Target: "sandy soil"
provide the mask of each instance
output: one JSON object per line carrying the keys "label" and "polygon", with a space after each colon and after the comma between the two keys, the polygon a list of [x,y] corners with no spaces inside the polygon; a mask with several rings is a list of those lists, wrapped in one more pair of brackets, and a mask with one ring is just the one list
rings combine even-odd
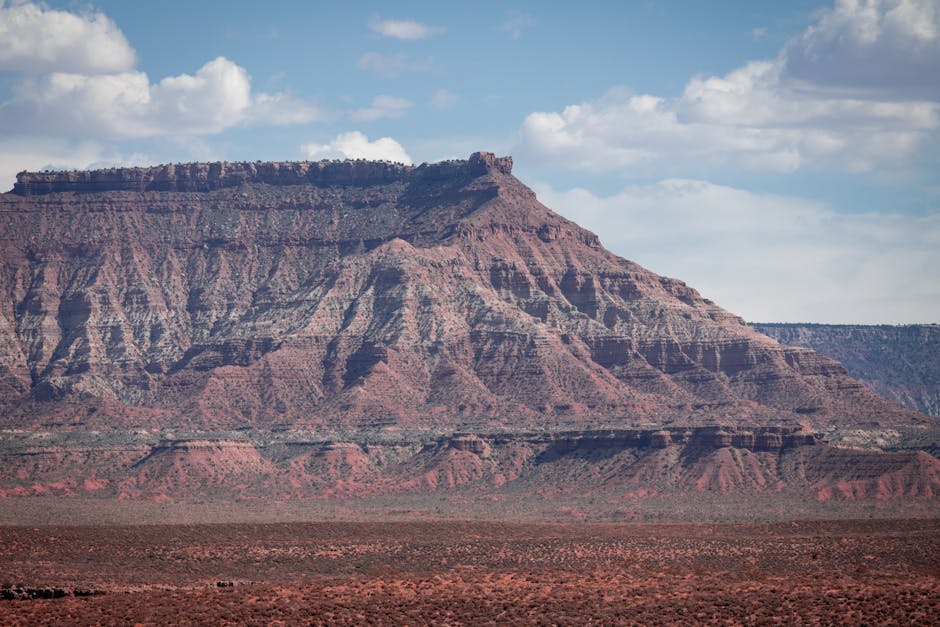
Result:
{"label": "sandy soil", "polygon": [[940,613],[940,520],[881,520],[868,521],[674,525],[583,524],[557,525],[441,521],[405,523],[319,523],[81,527],[0,527],[0,584],[6,588],[56,586],[66,591],[98,588],[100,596],[0,601],[0,624],[366,624],[537,624],[764,623],[934,624]]}

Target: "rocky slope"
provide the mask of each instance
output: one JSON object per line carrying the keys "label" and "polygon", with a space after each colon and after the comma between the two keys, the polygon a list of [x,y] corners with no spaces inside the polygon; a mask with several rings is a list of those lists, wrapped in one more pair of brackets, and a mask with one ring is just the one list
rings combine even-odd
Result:
{"label": "rocky slope", "polygon": [[811,433],[834,426],[927,428],[932,419],[894,404],[848,376],[842,365],[811,350],[777,344],[678,280],[660,277],[603,249],[596,236],[548,210],[511,172],[512,160],[478,152],[468,159],[414,167],[382,162],[216,163],[81,172],[21,173],[13,193],[0,195],[0,495],[70,495],[164,498],[210,495],[291,498],[375,498],[456,490],[462,494],[581,495],[608,490],[613,500],[659,494],[795,491],[797,498],[932,498],[940,491],[936,458],[918,451],[841,453]]}
{"label": "rocky slope", "polygon": [[751,323],[753,328],[785,344],[810,348],[837,360],[846,367],[850,375],[865,383],[884,396],[914,410],[937,417],[940,413],[940,324],[908,325],[865,325],[773,324]]}
{"label": "rocky slope", "polygon": [[511,173],[511,159],[478,152],[469,159],[415,167],[373,162],[198,164],[90,172],[20,174],[14,192],[0,197],[0,232],[3,236],[0,287],[2,418],[6,425],[112,428],[167,426],[206,429],[303,427],[375,429],[386,427],[530,426],[672,424],[802,424],[821,427],[836,420],[886,424],[923,419],[880,398],[849,377],[838,363],[810,350],[779,346],[679,281],[661,277],[604,250],[595,235],[549,211]]}
{"label": "rocky slope", "polygon": [[168,499],[192,498],[381,499],[442,495],[483,501],[478,511],[486,511],[488,498],[504,502],[533,497],[564,502],[590,495],[613,504],[646,499],[668,499],[691,494],[733,495],[746,498],[786,492],[785,498],[824,501],[935,501],[940,495],[940,461],[923,451],[887,452],[829,447],[821,434],[808,434],[781,427],[737,431],[708,427],[666,429],[430,435],[392,439],[373,436],[356,439],[317,439],[315,434],[249,439],[168,439],[138,437],[122,442],[102,435],[88,436],[81,442],[47,433],[38,443],[34,434],[6,435],[0,445],[0,497],[49,496]]}

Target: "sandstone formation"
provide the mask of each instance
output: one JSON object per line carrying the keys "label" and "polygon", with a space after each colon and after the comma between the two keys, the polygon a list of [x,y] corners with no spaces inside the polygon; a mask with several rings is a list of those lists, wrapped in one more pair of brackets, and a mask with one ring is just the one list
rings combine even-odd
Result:
{"label": "sandstone formation", "polygon": [[[12,193],[23,196],[39,195],[60,192],[145,191],[205,192],[256,183],[278,186],[307,185],[332,186],[392,184],[410,175],[413,168],[400,164],[383,161],[341,161],[300,162],[208,163],[171,164],[154,167],[119,168],[91,171],[55,171],[34,173],[22,172],[18,176]],[[492,169],[508,175],[512,172],[512,157],[498,158],[489,153],[476,153],[467,161],[449,161],[421,165],[421,176],[428,180],[485,174]]]}
{"label": "sandstone formation", "polygon": [[466,160],[416,166],[364,161],[301,163],[213,163],[78,172],[20,173],[14,192],[0,196],[0,426],[87,429],[171,428],[198,431],[245,429],[544,429],[654,425],[801,425],[815,429],[834,423],[885,424],[924,421],[925,417],[892,404],[849,377],[839,363],[807,349],[777,345],[678,280],[661,277],[604,250],[596,236],[548,210],[511,172],[512,160],[478,152]]}
{"label": "sandstone formation", "polygon": [[936,417],[940,416],[940,324],[902,325],[838,325],[777,323],[773,324],[752,323],[751,327],[785,344],[810,348],[837,360],[846,367],[850,375],[871,386],[876,392],[909,408]]}
{"label": "sandstone formation", "polygon": [[253,444],[245,440],[163,440],[135,448],[125,447],[120,457],[105,445],[83,447],[84,464],[67,464],[61,455],[45,454],[8,440],[0,450],[0,496],[51,496],[172,500],[191,498],[268,498],[272,500],[374,498],[421,494],[509,499],[537,494],[560,499],[590,495],[616,500],[706,493],[746,495],[786,493],[816,500],[889,500],[934,501],[940,494],[940,461],[923,451],[887,452],[830,447],[821,434],[802,433],[792,428],[769,427],[739,432],[717,427],[648,430],[614,430],[431,435],[409,440],[379,439],[341,441],[302,439],[297,435]]}
{"label": "sandstone formation", "polygon": [[797,500],[934,499],[940,492],[940,462],[923,450],[861,451],[829,447],[823,432],[836,426],[930,429],[932,419],[889,402],[847,375],[842,365],[811,350],[778,344],[677,280],[658,276],[603,249],[596,235],[553,213],[511,174],[512,160],[478,152],[467,160],[409,166],[383,162],[213,163],[77,172],[20,173],[14,191],[0,197],[0,497],[59,496],[117,499],[379,499],[448,494],[473,502],[519,502],[536,497],[579,499],[596,493],[611,503],[688,494],[787,493]]}

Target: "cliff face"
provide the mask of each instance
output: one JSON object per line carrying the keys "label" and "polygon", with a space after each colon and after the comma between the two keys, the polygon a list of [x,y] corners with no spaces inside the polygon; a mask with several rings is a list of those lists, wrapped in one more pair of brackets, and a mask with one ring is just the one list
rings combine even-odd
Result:
{"label": "cliff face", "polygon": [[362,161],[278,162],[233,163],[224,162],[208,163],[169,164],[153,167],[118,168],[90,171],[52,171],[33,173],[19,172],[12,194],[29,196],[63,192],[160,191],[183,192],[205,192],[255,183],[277,186],[303,185],[353,186],[386,184],[404,180],[441,180],[485,175],[491,169],[509,175],[513,166],[511,157],[498,158],[490,153],[476,153],[467,161],[448,161],[415,167],[389,162]]}
{"label": "cliff face", "polygon": [[751,327],[785,344],[810,348],[841,362],[852,376],[867,384],[880,394],[911,409],[934,416],[940,416],[940,324],[894,326],[890,325],[755,324]]}
{"label": "cliff face", "polygon": [[415,167],[371,162],[204,164],[77,173],[20,174],[15,193],[0,195],[0,295],[0,419],[3,427],[255,429],[518,428],[606,425],[788,424],[820,427],[842,421],[884,424],[927,420],[886,401],[848,376],[840,364],[808,349],[780,346],[679,281],[656,275],[603,249],[596,236],[548,210],[511,172],[512,160],[478,152],[469,159]]}

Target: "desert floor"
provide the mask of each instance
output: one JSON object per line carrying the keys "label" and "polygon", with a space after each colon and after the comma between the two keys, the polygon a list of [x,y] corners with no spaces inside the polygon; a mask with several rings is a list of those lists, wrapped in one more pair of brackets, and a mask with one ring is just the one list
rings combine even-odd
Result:
{"label": "desert floor", "polygon": [[657,623],[786,624],[815,623],[934,625],[940,616],[940,519],[897,520],[722,524],[551,524],[442,521],[423,522],[0,527],[0,583],[6,591],[57,590],[61,597],[0,601],[0,624],[391,624],[653,624]]}

